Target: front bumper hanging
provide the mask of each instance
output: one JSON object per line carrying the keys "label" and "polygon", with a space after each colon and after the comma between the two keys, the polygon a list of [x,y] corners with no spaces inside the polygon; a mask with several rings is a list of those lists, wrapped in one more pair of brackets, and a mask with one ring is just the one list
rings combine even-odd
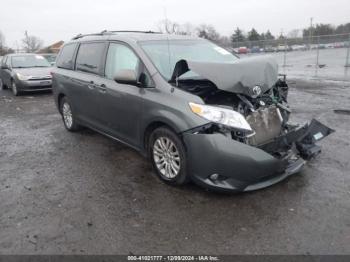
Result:
{"label": "front bumper hanging", "polygon": [[[277,183],[294,174],[299,172],[307,160],[317,155],[320,151],[320,147],[314,144],[335,131],[314,119],[311,122],[300,127],[291,127],[289,132],[277,137],[270,141],[258,146],[253,146],[243,143],[237,141],[220,133],[213,133],[211,134],[187,132],[183,133],[183,138],[187,148],[189,164],[189,171],[194,181],[198,184],[211,189],[222,191],[238,192],[255,190],[267,187]],[[284,152],[283,156],[277,157],[278,152]]]}
{"label": "front bumper hanging", "polygon": [[279,136],[272,140],[259,146],[262,149],[267,152],[272,153],[285,150],[295,143],[296,147],[299,152],[299,154],[303,159],[308,160],[314,157],[321,152],[321,147],[315,144],[317,142],[321,140],[325,137],[334,132],[334,130],[326,126],[315,119],[311,119],[313,120],[309,123],[305,124],[304,126],[295,128],[286,134]]}

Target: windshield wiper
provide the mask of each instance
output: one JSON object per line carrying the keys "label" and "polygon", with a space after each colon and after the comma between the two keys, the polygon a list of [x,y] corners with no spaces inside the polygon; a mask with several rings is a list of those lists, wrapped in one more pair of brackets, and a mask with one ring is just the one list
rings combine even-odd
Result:
{"label": "windshield wiper", "polygon": [[203,78],[199,78],[195,77],[191,78],[190,77],[188,78],[178,78],[177,81],[181,82],[185,82],[190,81],[188,82],[194,81],[192,82],[199,81],[208,81],[208,79]]}
{"label": "windshield wiper", "polygon": [[179,86],[179,83],[188,84],[201,84],[199,85],[209,82],[209,80],[204,78],[199,78],[195,77],[193,78],[176,78],[175,81],[169,80],[168,83],[173,84],[177,87]]}

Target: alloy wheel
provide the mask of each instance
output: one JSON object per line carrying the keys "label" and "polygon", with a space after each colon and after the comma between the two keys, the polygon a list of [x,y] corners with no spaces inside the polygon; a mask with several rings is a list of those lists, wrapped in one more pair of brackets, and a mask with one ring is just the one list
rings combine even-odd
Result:
{"label": "alloy wheel", "polygon": [[73,118],[70,105],[66,102],[65,101],[62,107],[62,111],[63,119],[65,124],[68,129],[71,129],[73,125]]}
{"label": "alloy wheel", "polygon": [[153,149],[153,156],[156,167],[163,176],[168,179],[173,179],[179,174],[181,166],[180,165],[181,161],[180,160],[180,155],[178,150],[174,142],[170,138],[166,137],[160,137],[154,142]]}
{"label": "alloy wheel", "polygon": [[15,82],[12,82],[12,89],[13,95],[17,96],[18,95],[18,91],[17,86]]}

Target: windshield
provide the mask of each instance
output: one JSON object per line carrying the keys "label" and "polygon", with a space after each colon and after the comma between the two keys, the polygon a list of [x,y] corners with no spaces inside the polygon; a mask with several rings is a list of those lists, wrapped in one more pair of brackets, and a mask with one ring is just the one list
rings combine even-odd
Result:
{"label": "windshield", "polygon": [[[238,58],[226,50],[208,41],[204,40],[162,40],[160,41],[148,41],[140,42],[141,46],[161,74],[168,80],[170,80],[176,63],[182,59],[190,61],[213,63],[234,63]],[[192,72],[188,72],[181,77],[184,78],[195,78],[199,76]]]}
{"label": "windshield", "polygon": [[53,55],[49,54],[47,55],[41,55],[50,63],[52,63],[56,61],[56,59],[57,55],[55,54],[51,54]]}
{"label": "windshield", "polygon": [[15,68],[21,68],[40,67],[48,67],[52,66],[50,64],[43,56],[39,55],[25,55],[21,56],[12,56],[11,59],[12,67]]}

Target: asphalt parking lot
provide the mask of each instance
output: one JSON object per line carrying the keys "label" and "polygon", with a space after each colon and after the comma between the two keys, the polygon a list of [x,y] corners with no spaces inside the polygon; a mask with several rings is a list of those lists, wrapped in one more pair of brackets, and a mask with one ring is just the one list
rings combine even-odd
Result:
{"label": "asphalt parking lot", "polygon": [[66,132],[55,107],[51,94],[33,94],[14,98],[9,90],[0,91],[0,254],[176,254],[350,254],[350,140],[349,135],[350,115],[333,113],[333,109],[350,109],[350,84],[311,82],[292,80],[289,102],[293,110],[292,120],[302,122],[314,117],[337,131],[322,142],[323,152],[317,159],[312,161],[298,174],[285,181],[267,189],[255,192],[235,195],[225,195],[208,192],[194,185],[176,188],[165,185],[152,173],[150,164],[135,151],[89,130],[76,133]]}

